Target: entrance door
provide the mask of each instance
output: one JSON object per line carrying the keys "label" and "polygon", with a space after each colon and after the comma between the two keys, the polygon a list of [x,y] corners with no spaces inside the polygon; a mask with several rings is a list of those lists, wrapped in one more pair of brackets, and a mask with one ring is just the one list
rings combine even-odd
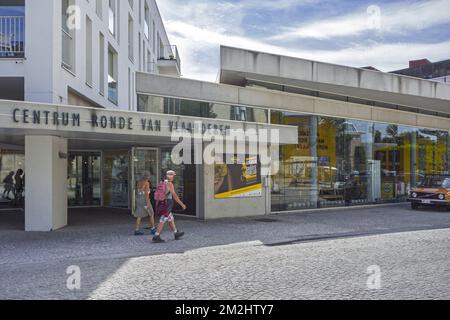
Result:
{"label": "entrance door", "polygon": [[129,208],[129,180],[130,176],[129,171],[130,165],[130,150],[116,150],[114,151],[107,151],[103,152],[103,206],[107,207],[124,208]]}
{"label": "entrance door", "polygon": [[157,185],[160,180],[159,169],[159,153],[158,149],[152,148],[134,148],[132,151],[132,180],[131,209],[134,210],[136,190],[136,182],[140,180],[144,172],[148,171],[151,176],[151,181],[152,189],[155,189]]}
{"label": "entrance door", "polygon": [[68,205],[71,207],[76,207],[101,206],[101,153],[79,152],[74,152],[69,154],[68,165]]}

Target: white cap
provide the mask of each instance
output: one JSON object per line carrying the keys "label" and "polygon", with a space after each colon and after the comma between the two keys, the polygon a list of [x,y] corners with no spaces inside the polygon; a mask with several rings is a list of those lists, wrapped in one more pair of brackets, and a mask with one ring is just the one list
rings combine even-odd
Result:
{"label": "white cap", "polygon": [[169,171],[167,171],[166,175],[169,176],[176,176],[176,172],[171,170]]}

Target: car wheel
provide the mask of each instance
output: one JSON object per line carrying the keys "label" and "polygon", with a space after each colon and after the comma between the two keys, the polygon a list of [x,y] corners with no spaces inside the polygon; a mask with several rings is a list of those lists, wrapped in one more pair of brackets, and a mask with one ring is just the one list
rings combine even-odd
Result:
{"label": "car wheel", "polygon": [[419,208],[419,204],[415,203],[411,203],[411,207],[413,210],[417,210]]}

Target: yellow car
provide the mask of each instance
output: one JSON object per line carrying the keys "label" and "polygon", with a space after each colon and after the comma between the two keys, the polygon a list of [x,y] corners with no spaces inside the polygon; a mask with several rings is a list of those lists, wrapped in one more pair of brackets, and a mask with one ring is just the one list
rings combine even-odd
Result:
{"label": "yellow car", "polygon": [[422,181],[417,188],[413,188],[409,194],[409,200],[411,204],[412,209],[417,209],[421,206],[435,206],[446,207],[450,213],[450,177],[425,177]]}

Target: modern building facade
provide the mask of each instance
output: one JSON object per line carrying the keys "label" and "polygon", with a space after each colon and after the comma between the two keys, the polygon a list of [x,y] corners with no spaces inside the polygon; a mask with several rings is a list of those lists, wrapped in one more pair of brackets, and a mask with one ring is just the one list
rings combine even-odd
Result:
{"label": "modern building facade", "polygon": [[[4,42],[0,62],[0,93],[12,92],[18,77],[24,81],[23,100],[20,94],[0,100],[0,171],[2,180],[12,172],[23,170],[24,192],[0,201],[4,208],[25,206],[25,229],[29,231],[49,231],[67,226],[68,207],[111,207],[133,210],[136,181],[144,171],[151,171],[153,187],[168,169],[177,171],[176,188],[189,207],[185,214],[204,220],[229,217],[261,216],[287,211],[404,201],[409,191],[426,175],[450,173],[450,85],[439,82],[228,47],[221,47],[221,64],[217,83],[181,78],[177,52],[168,42],[155,3],[151,1],[74,1],[81,9],[81,29],[66,30],[61,21],[68,21],[66,1],[25,1],[24,38]],[[260,140],[266,130],[279,133],[280,141],[268,145],[272,165],[279,163],[279,170],[263,171],[261,156],[251,155],[249,141],[245,138],[236,142],[244,146],[244,154],[227,154],[233,163],[209,162],[176,164],[172,156],[178,140],[173,138],[181,129],[187,133],[213,131],[226,138],[233,130],[253,131]],[[36,48],[33,21],[39,17],[30,10],[39,6],[33,2],[40,2],[39,10],[48,9],[54,16],[41,27],[41,42],[47,42],[45,54]],[[194,147],[191,155],[183,151],[183,156],[192,159],[210,146],[209,142],[195,139],[188,144]],[[63,45],[68,34],[71,45]],[[88,49],[92,42],[92,58]]]}
{"label": "modern building facade", "polygon": [[138,71],[180,76],[180,61],[176,47],[170,44],[156,4],[154,0],[131,0],[127,1],[111,0],[64,0],[60,1],[48,0],[37,1],[27,0],[5,0],[0,2],[0,98],[4,99],[127,110],[136,110],[134,74]]}
{"label": "modern building facade", "polygon": [[[405,201],[411,187],[415,186],[426,175],[449,174],[450,146],[450,86],[443,83],[363,69],[354,68],[280,56],[228,47],[221,47],[220,84],[210,84],[182,79],[164,78],[138,73],[138,110],[146,112],[163,112],[162,105],[175,105],[179,108],[163,110],[168,113],[203,116],[202,108],[224,102],[244,106],[245,112],[238,113],[243,119],[271,124],[294,126],[297,130],[297,144],[280,146],[281,170],[275,175],[268,177],[270,212],[277,212],[378,203]],[[261,118],[259,109],[266,111]]]}

